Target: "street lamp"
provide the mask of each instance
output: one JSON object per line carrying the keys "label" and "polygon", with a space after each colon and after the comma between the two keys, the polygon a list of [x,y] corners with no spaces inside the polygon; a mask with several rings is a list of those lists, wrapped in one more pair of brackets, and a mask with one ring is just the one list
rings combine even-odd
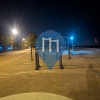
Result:
{"label": "street lamp", "polygon": [[22,38],[22,50],[24,48],[24,44],[25,38]]}
{"label": "street lamp", "polygon": [[74,37],[72,35],[70,38],[72,42],[72,51],[73,49],[73,41]]}
{"label": "street lamp", "polygon": [[14,38],[16,38],[16,34],[18,34],[18,32],[15,28],[11,30],[13,31],[12,32],[14,36]]}
{"label": "street lamp", "polygon": [[12,32],[14,35],[18,33],[16,29],[14,29],[16,28],[12,29]]}
{"label": "street lamp", "polygon": [[14,36],[16,42],[16,34],[18,34],[18,32],[15,28],[11,30]]}
{"label": "street lamp", "polygon": [[25,38],[24,38],[21,40],[25,41]]}

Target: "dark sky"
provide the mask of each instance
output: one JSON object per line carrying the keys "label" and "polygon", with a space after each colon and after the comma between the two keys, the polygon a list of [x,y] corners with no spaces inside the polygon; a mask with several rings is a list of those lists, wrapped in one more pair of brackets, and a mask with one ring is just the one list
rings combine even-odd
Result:
{"label": "dark sky", "polygon": [[0,30],[5,30],[9,33],[12,27],[15,26],[18,30],[20,34],[26,34],[29,32],[33,32],[37,34],[39,34],[47,30],[54,30],[58,32],[64,36],[68,36],[73,35],[75,36],[75,40],[81,42],[90,41],[88,42],[94,41],[94,38],[100,39],[100,16],[100,7],[99,2],[86,0],[86,3],[84,0],[80,0],[80,2],[73,0],[69,0],[71,2],[68,2],[68,0],[28,0],[0,0]]}

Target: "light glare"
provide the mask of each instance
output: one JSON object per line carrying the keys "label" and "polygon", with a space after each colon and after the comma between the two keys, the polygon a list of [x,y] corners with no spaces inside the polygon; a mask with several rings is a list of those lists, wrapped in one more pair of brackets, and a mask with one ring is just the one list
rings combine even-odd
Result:
{"label": "light glare", "polygon": [[12,32],[13,34],[17,34],[18,33],[16,29],[12,29]]}
{"label": "light glare", "polygon": [[25,39],[26,38],[21,39],[24,41]]}
{"label": "light glare", "polygon": [[75,38],[72,36],[69,38],[72,40]]}

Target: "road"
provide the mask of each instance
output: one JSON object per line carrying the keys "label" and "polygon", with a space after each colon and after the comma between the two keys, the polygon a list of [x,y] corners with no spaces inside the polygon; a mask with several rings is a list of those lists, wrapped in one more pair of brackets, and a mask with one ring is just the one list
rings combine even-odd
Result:
{"label": "road", "polygon": [[[83,54],[82,52],[78,54],[74,55],[70,55],[72,59],[68,59],[68,56],[64,55],[63,57],[63,61],[64,69],[59,69],[59,65],[58,61],[52,70],[50,70],[46,67],[41,59],[40,60],[40,66],[41,66],[40,70],[34,70],[35,68],[35,61],[34,57],[33,58],[33,61],[30,60],[30,50],[24,50],[20,51],[16,51],[8,53],[0,54],[0,98],[3,97],[17,94],[34,92],[45,93],[52,93],[64,96],[72,99],[73,100],[100,100],[100,52],[98,52],[94,51],[94,53],[88,54]],[[34,50],[33,51],[33,56],[34,56]]]}

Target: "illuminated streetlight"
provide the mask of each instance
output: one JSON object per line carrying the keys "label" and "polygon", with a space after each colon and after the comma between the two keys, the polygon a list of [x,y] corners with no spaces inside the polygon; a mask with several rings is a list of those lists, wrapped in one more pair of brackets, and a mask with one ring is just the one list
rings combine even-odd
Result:
{"label": "illuminated streetlight", "polygon": [[72,36],[69,38],[72,40],[75,38]]}
{"label": "illuminated streetlight", "polygon": [[[13,34],[15,39],[13,40],[16,41],[16,34],[18,34],[18,31],[14,28],[10,31],[12,31],[12,35]],[[14,50],[15,47],[17,46],[14,47],[15,44],[12,45]]]}
{"label": "illuminated streetlight", "polygon": [[73,49],[73,41],[74,37],[72,35],[70,38],[72,41],[72,51]]}
{"label": "illuminated streetlight", "polygon": [[16,28],[12,29],[12,33],[15,34],[17,34],[18,33],[16,29],[14,29]]}
{"label": "illuminated streetlight", "polygon": [[25,41],[25,38],[24,38],[21,40]]}

